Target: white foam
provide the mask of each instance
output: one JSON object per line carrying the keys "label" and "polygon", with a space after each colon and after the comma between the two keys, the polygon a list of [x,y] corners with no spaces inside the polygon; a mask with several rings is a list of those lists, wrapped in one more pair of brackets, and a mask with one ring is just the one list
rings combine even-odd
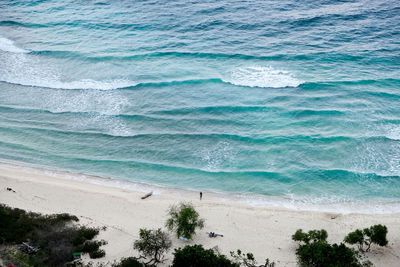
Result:
{"label": "white foam", "polygon": [[56,79],[52,80],[49,76],[47,79],[40,79],[36,78],[28,79],[31,77],[24,77],[26,78],[18,77],[9,77],[0,79],[5,82],[22,85],[28,86],[43,87],[57,89],[83,89],[106,90],[110,90],[132,86],[137,84],[133,82],[128,80],[112,80],[98,81],[90,79],[84,79],[76,81],[64,82]]}
{"label": "white foam", "polygon": [[253,66],[251,67],[242,67],[232,70],[229,76],[222,80],[229,83],[236,85],[242,86],[257,87],[270,87],[274,88],[291,87],[296,87],[303,83],[303,82],[293,77],[289,72],[282,70],[277,70],[270,67],[265,67]]}
{"label": "white foam", "polygon": [[27,53],[30,51],[17,47],[16,44],[15,46],[13,41],[6,38],[0,37],[0,50],[8,52],[17,53]]}
{"label": "white foam", "polygon": [[66,82],[56,81],[42,81],[38,83],[34,84],[34,86],[38,86],[59,89],[88,89],[105,90],[109,90],[127,87],[137,85],[131,81],[127,80],[119,80],[121,79],[112,80],[98,81],[90,79],[81,79],[83,80]]}
{"label": "white foam", "polygon": [[203,161],[204,161],[206,165],[204,169],[202,170],[210,172],[218,171],[227,161],[231,161],[235,154],[232,147],[230,143],[225,141],[221,141],[223,142],[218,142],[215,146],[204,148],[204,149],[201,153],[201,157]]}
{"label": "white foam", "polygon": [[385,136],[390,139],[395,140],[400,140],[400,126],[396,125],[396,126],[387,125],[389,126],[386,126],[386,132]]}
{"label": "white foam", "polygon": [[69,81],[62,78],[62,73],[60,70],[60,66],[44,62],[36,56],[23,53],[14,53],[6,55],[0,55],[0,81],[27,86],[44,87],[58,89],[84,89],[109,90],[138,85],[137,83],[129,80],[119,79],[102,80],[86,79],[73,80]]}
{"label": "white foam", "polygon": [[400,201],[397,199],[374,198],[368,199],[359,199],[345,198],[330,196],[296,196],[292,194],[288,194],[283,196],[268,196],[246,193],[248,194],[240,194],[233,197],[251,206],[262,207],[266,206],[268,207],[283,208],[291,210],[309,211],[330,212],[344,214],[356,213],[369,214],[383,214],[400,213]]}

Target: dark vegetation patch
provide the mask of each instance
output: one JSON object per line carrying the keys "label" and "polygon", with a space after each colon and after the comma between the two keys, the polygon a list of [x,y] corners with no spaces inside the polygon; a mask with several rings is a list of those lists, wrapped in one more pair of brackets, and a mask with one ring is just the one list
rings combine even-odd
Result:
{"label": "dark vegetation patch", "polygon": [[145,265],[139,261],[136,257],[126,257],[128,258],[124,258],[118,263],[116,263],[111,266],[115,267],[144,267]]}
{"label": "dark vegetation patch", "polygon": [[239,267],[240,264],[233,262],[224,256],[216,253],[211,249],[205,249],[200,245],[194,245],[192,246],[188,245],[182,248],[175,249],[173,262],[171,267],[189,267],[187,266],[194,267],[212,266],[225,267]]}
{"label": "dark vegetation patch", "polygon": [[[337,244],[329,244],[327,241],[328,234],[326,230],[311,230],[304,233],[300,228],[292,236],[292,240],[300,242],[299,246],[296,250],[297,259],[298,259],[299,266],[316,267],[334,266],[363,267],[369,267],[373,265],[370,261],[362,261],[361,255],[353,249],[348,247],[343,243]],[[378,231],[380,235],[382,234]]]}
{"label": "dark vegetation patch", "polygon": [[100,246],[105,244],[105,241],[93,241],[92,239],[99,233],[99,229],[76,225],[79,220],[76,216],[67,214],[43,215],[15,208],[11,208],[0,203],[0,243],[2,248],[0,256],[8,263],[6,259],[9,259],[9,263],[32,266],[62,266],[66,263],[74,260],[73,253],[76,252],[89,253],[91,258],[99,258],[105,255],[105,251],[100,249]]}

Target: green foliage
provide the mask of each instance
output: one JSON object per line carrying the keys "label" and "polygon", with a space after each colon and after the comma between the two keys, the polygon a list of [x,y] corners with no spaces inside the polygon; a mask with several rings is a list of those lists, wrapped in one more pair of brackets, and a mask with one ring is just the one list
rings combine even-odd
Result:
{"label": "green foliage", "polygon": [[171,267],[202,267],[206,266],[221,267],[239,267],[240,265],[236,263],[232,262],[223,255],[215,254],[213,250],[209,249],[205,249],[200,245],[194,245],[192,246],[188,245],[183,248],[175,249],[174,255],[174,259]]}
{"label": "green foliage", "polygon": [[[380,246],[386,246],[388,242],[386,236],[388,231],[386,226],[379,224],[378,225],[374,225],[369,228],[366,228],[362,230],[358,229],[350,233],[345,237],[344,242],[351,244],[357,244],[360,251],[369,251],[372,243],[374,243]],[[366,248],[365,250],[364,245]]]}
{"label": "green foliage", "polygon": [[[328,236],[327,232],[324,230],[312,230],[305,234],[300,228],[292,237],[293,240],[301,242],[296,251],[297,258],[300,266],[324,267],[327,266],[337,267],[342,266],[350,267],[367,266],[371,266],[371,262],[360,262],[360,256],[357,252],[350,248],[346,247],[343,243],[339,244],[329,244],[326,240]],[[355,242],[359,241],[362,236],[358,230],[347,237],[346,238]]]}
{"label": "green foliage", "polygon": [[340,245],[334,244],[332,245],[326,242],[322,241],[315,241],[317,242],[308,243],[300,246],[296,251],[300,266],[326,267],[327,266],[340,266],[357,267],[362,266],[359,262],[357,255],[355,251],[347,247],[342,243]]}
{"label": "green foliage", "polygon": [[89,253],[90,257],[93,258],[92,255],[95,255],[96,258],[103,257],[98,255],[104,254],[103,255],[104,257],[105,253],[105,252],[101,250],[100,251],[100,246],[103,245],[107,244],[106,243],[104,240],[100,241],[94,240],[86,240],[84,243],[77,246],[75,250],[78,252],[87,253]]}
{"label": "green foliage", "polygon": [[345,242],[349,244],[357,244],[360,251],[363,251],[364,239],[364,232],[358,229],[353,232],[349,233],[344,239],[344,243]]}
{"label": "green foliage", "polygon": [[114,264],[111,266],[116,267],[144,267],[145,265],[143,263],[139,262],[137,258],[133,257],[129,257],[127,258],[123,258],[120,263]]}
{"label": "green foliage", "polygon": [[[67,214],[43,215],[29,212],[19,209],[14,209],[0,203],[0,242],[7,246],[17,245],[28,241],[31,246],[39,249],[36,253],[30,254],[19,253],[25,255],[23,260],[13,263],[24,262],[28,261],[31,266],[61,266],[73,259],[72,254],[88,240],[93,239],[100,231],[94,228],[81,227],[72,223],[78,221],[78,217]],[[97,252],[96,256],[102,254]]]}
{"label": "green foliage", "polygon": [[311,242],[309,241],[316,242],[326,242],[326,240],[328,236],[327,231],[323,229],[319,230],[311,230],[307,233],[303,232],[302,229],[298,229],[292,237],[292,238],[294,241],[305,242],[303,243],[308,244]]}
{"label": "green foliage", "polygon": [[196,228],[201,228],[200,229],[204,227],[204,219],[200,219],[198,212],[194,208],[192,204],[188,203],[180,203],[179,205],[175,205],[170,208],[169,213],[170,218],[166,221],[166,227],[171,231],[175,231],[178,237],[182,236],[188,239],[191,239],[195,233]]}
{"label": "green foliage", "polygon": [[265,260],[265,264],[263,265],[257,265],[257,263],[252,253],[247,253],[245,254],[241,252],[242,251],[238,249],[237,252],[235,252],[231,251],[230,253],[231,255],[239,265],[242,265],[248,267],[274,267],[275,265],[275,263],[270,261],[268,258]]}
{"label": "green foliage", "polygon": [[139,232],[140,239],[134,242],[134,248],[138,250],[143,258],[151,258],[146,264],[156,264],[164,261],[163,260],[164,254],[171,248],[172,243],[167,233],[163,232],[160,228],[156,230],[140,229],[140,234]]}
{"label": "green foliage", "polygon": [[9,246],[3,247],[5,246],[0,246],[0,259],[2,260],[3,264],[2,266],[7,266],[10,264],[14,264],[18,263],[21,267],[31,266],[33,265],[30,259],[29,255],[26,254],[22,252],[15,246]]}
{"label": "green foliage", "polygon": [[371,228],[364,229],[364,232],[366,236],[370,238],[371,242],[376,244],[380,246],[386,246],[388,243],[388,239],[387,241],[386,236],[388,231],[386,226],[379,224],[380,225],[376,225],[369,227]]}
{"label": "green foliage", "polygon": [[53,226],[58,225],[63,225],[68,222],[73,221],[78,221],[78,217],[67,214],[45,215],[41,215],[37,213],[29,213],[23,210],[16,208],[14,209],[0,203],[0,243],[4,242],[17,244],[27,240],[28,239],[35,239],[35,229],[46,229]]}
{"label": "green foliage", "polygon": [[76,247],[77,246],[84,243],[87,240],[92,240],[95,236],[99,234],[99,229],[95,228],[90,228],[83,226],[77,231],[75,238],[73,239],[73,243]]}
{"label": "green foliage", "polygon": [[98,250],[94,250],[90,252],[89,253],[90,258],[94,259],[101,258],[105,256],[105,251],[101,249],[96,249]]}

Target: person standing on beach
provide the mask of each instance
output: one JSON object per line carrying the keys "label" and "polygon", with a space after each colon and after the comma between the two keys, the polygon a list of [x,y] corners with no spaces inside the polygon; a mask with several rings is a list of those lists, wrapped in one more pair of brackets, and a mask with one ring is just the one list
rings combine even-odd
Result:
{"label": "person standing on beach", "polygon": [[203,193],[201,191],[200,193],[200,200],[202,200],[202,197]]}

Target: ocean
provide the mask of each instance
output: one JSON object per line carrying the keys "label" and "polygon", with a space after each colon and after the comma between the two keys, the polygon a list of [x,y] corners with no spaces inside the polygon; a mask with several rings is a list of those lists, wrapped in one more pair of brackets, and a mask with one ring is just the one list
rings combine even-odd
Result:
{"label": "ocean", "polygon": [[70,171],[122,180],[190,190],[219,192],[259,201],[276,201],[306,208],[312,206],[339,207],[364,203],[366,210],[400,212],[400,2],[383,0],[379,1],[295,1],[227,0],[217,1],[129,1],[125,0],[103,1],[46,0],[35,1],[1,0],[0,5],[0,158],[4,161],[16,161],[43,168]]}

